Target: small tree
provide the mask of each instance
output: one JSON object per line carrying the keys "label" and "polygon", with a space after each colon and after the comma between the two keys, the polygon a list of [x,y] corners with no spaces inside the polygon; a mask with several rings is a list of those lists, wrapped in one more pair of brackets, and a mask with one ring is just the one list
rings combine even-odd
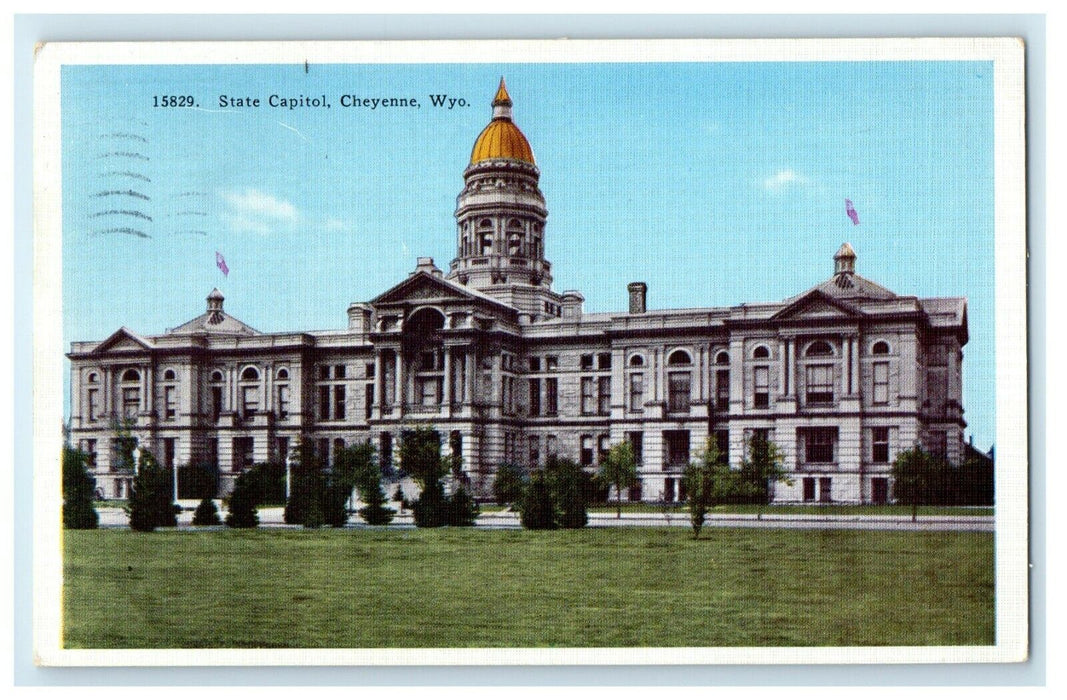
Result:
{"label": "small tree", "polygon": [[615,488],[617,500],[617,518],[621,518],[621,506],[623,490],[634,486],[638,481],[636,463],[631,445],[625,441],[612,446],[601,462],[597,477],[600,481]]}
{"label": "small tree", "polygon": [[361,443],[346,448],[340,451],[335,461],[335,472],[339,472],[358,492],[365,506],[359,510],[359,514],[369,525],[386,525],[391,521],[395,513],[393,509],[385,507],[386,499],[381,484],[382,476],[373,445],[369,443]]}
{"label": "small tree", "polygon": [[200,502],[194,513],[192,524],[195,526],[206,526],[219,525],[221,521],[218,510],[213,500],[205,497]]}
{"label": "small tree", "polygon": [[688,465],[683,476],[694,539],[698,539],[709,508],[736,497],[742,489],[742,480],[739,472],[733,470],[724,462],[714,439],[709,439],[699,461]]}
{"label": "small tree", "polygon": [[451,526],[469,527],[474,526],[480,511],[478,506],[469,495],[464,487],[459,486],[449,499],[447,524]]}
{"label": "small tree", "polygon": [[176,513],[179,507],[173,503],[171,494],[173,483],[168,470],[159,465],[152,454],[146,450],[142,450],[129,501],[125,509],[129,517],[131,528],[138,531],[151,531],[158,527],[172,527],[177,525]]}
{"label": "small tree", "polygon": [[254,528],[258,526],[259,521],[257,512],[262,485],[258,483],[258,475],[253,468],[240,474],[235,482],[233,490],[226,500],[228,512],[225,522],[228,527],[235,528]]}
{"label": "small tree", "polygon": [[570,460],[553,457],[548,458],[544,471],[558,524],[561,528],[571,529],[585,527],[588,521],[587,510],[587,496],[581,466]]}
{"label": "small tree", "polygon": [[763,435],[756,432],[746,442],[746,452],[741,465],[741,487],[742,495],[754,499],[758,506],[756,519],[761,519],[763,508],[769,501],[772,495],[771,484],[781,481],[791,485],[792,483],[783,467],[784,459],[781,451],[775,443],[766,439]]}
{"label": "small tree", "polygon": [[497,503],[502,506],[518,503],[522,497],[526,485],[527,477],[524,469],[514,464],[504,463],[497,470],[492,485],[493,496]]}
{"label": "small tree", "polygon": [[438,527],[448,524],[450,505],[444,494],[442,479],[455,469],[456,465],[453,460],[441,457],[439,434],[434,429],[420,426],[406,432],[401,439],[398,451],[401,471],[411,476],[421,490],[419,498],[411,504],[416,527]]}
{"label": "small tree", "polygon": [[284,521],[288,524],[305,525],[313,503],[317,503],[319,526],[322,526],[322,503],[324,484],[323,466],[312,444],[302,441],[293,451],[293,460],[290,466],[290,493],[284,512]]}
{"label": "small tree", "polygon": [[554,509],[548,485],[542,471],[535,471],[532,475],[523,497],[521,506],[520,521],[523,527],[529,529],[556,529],[557,526]]}
{"label": "small tree", "polygon": [[893,479],[893,496],[896,501],[912,507],[912,522],[916,521],[918,506],[928,501],[935,475],[934,471],[936,467],[931,456],[916,445],[912,448],[898,454],[892,469]]}
{"label": "small tree", "polygon": [[441,527],[448,524],[450,505],[449,500],[445,497],[441,483],[437,482],[423,489],[418,499],[413,502],[411,506],[416,527],[425,528]]}
{"label": "small tree", "polygon": [[98,525],[98,515],[93,505],[93,497],[95,489],[95,479],[89,472],[87,466],[88,454],[65,445],[62,455],[63,496],[64,500],[62,511],[64,527],[70,529],[95,529]]}

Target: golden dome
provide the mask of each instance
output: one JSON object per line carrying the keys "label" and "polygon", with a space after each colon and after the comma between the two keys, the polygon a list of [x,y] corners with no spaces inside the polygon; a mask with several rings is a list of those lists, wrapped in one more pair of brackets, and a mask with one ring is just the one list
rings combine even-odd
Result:
{"label": "golden dome", "polygon": [[470,165],[487,160],[504,159],[520,160],[532,164],[536,164],[532,149],[524,134],[511,120],[511,101],[502,78],[493,102],[493,118],[478,137],[472,150]]}

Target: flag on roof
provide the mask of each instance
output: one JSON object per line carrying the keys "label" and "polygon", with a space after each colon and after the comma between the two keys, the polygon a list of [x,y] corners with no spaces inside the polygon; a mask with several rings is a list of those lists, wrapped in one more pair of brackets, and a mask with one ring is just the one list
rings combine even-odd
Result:
{"label": "flag on roof", "polygon": [[223,275],[228,277],[229,269],[224,258],[220,252],[216,251],[216,261],[217,267],[222,271]]}
{"label": "flag on roof", "polygon": [[845,199],[846,207],[846,212],[848,216],[851,220],[854,225],[859,225],[859,219],[858,214],[854,208],[852,203],[850,199]]}

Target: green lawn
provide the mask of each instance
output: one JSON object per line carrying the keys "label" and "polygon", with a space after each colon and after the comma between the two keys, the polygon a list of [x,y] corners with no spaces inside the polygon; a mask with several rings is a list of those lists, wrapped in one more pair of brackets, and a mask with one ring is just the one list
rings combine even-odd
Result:
{"label": "green lawn", "polygon": [[142,534],[124,529],[65,532],[65,637],[68,648],[251,647],[451,647],[823,645],[989,645],[994,643],[993,535],[965,533],[712,529],[696,541],[682,528],[635,528],[545,532],[473,530],[175,531]]}

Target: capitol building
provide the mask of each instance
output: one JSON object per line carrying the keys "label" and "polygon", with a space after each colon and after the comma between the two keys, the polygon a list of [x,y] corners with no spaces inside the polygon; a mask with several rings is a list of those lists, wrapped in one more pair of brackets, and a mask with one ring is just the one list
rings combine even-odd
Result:
{"label": "capitol building", "polygon": [[132,439],[167,465],[208,464],[219,470],[219,496],[229,491],[237,475],[254,463],[283,459],[299,442],[310,442],[327,461],[341,447],[371,440],[383,462],[392,463],[403,432],[415,426],[431,426],[441,437],[443,451],[459,457],[473,491],[488,497],[494,471],[505,462],[533,467],[555,454],[594,470],[611,445],[628,440],[638,460],[640,483],[623,496],[633,500],[679,502],[683,469],[713,439],[735,467],[742,461],[747,439],[759,432],[779,446],[791,481],[774,484],[775,502],[881,503],[891,499],[891,466],[897,454],[917,444],[958,464],[963,451],[962,350],[968,339],[966,298],[926,298],[897,294],[860,275],[857,254],[848,243],[826,253],[824,280],[786,300],[678,310],[648,309],[644,282],[626,284],[628,307],[613,313],[585,313],[579,291],[554,291],[551,263],[545,257],[547,209],[532,148],[512,117],[512,102],[502,80],[492,104],[492,119],[475,140],[456,208],[456,254],[445,270],[423,257],[408,277],[376,297],[347,307],[347,327],[326,331],[260,332],[237,319],[218,290],[210,291],[203,314],[161,334],[147,335],[122,327],[102,341],[73,342],[68,355],[71,363],[71,443],[88,453],[96,481],[105,498],[126,498],[134,476],[116,457]]}

